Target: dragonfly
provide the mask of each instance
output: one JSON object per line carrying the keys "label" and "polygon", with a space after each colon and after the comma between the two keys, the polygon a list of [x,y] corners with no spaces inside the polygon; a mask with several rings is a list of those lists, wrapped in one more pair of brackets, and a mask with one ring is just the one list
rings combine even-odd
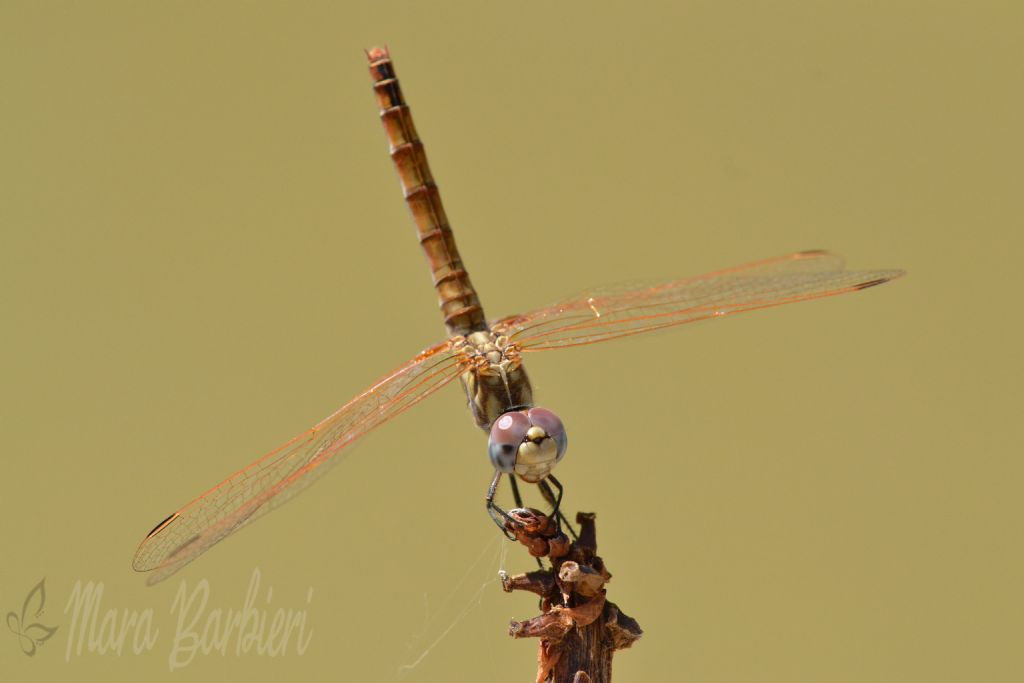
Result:
{"label": "dragonfly", "polygon": [[523,507],[516,479],[538,486],[557,512],[563,488],[551,471],[565,454],[568,442],[565,426],[555,412],[536,405],[523,359],[525,354],[578,347],[766,308],[864,290],[902,276],[903,270],[846,270],[840,257],[822,250],[803,251],[699,275],[646,285],[599,288],[525,314],[512,315],[488,322],[458,250],[423,148],[386,47],[366,50],[376,100],[393,161],[430,271],[449,338],[423,351],[383,377],[325,419],[199,495],[155,526],[144,538],[133,557],[133,569],[152,572],[150,584],[163,580],[233,533],[297,495],[324,474],[360,439],[456,380],[463,386],[473,420],[488,436],[488,455],[495,470],[485,497],[487,511],[501,528],[511,519],[494,501],[501,477],[508,476],[517,505]]}

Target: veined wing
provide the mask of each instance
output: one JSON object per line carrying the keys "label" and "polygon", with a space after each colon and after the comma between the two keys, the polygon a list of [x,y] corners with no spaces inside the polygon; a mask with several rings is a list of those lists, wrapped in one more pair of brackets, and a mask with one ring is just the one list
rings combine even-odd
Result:
{"label": "veined wing", "polygon": [[156,583],[168,577],[228,535],[302,491],[339,459],[338,454],[366,433],[402,412],[456,378],[464,370],[465,362],[453,349],[449,340],[423,352],[379,381],[328,417],[272,452],[264,456],[199,496],[156,526],[141,543],[133,559],[133,568],[138,571],[158,570],[148,583]]}
{"label": "veined wing", "polygon": [[641,287],[624,287],[595,290],[566,301],[527,314],[507,317],[495,323],[525,352],[563,348],[602,341],[732,314],[855,291],[883,283],[904,274],[899,270],[848,271],[844,269],[841,257],[823,251],[805,251],[698,276]]}

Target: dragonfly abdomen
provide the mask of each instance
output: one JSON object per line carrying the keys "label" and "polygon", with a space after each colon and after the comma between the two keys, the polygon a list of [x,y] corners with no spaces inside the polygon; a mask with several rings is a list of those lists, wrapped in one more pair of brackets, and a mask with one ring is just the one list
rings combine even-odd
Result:
{"label": "dragonfly abdomen", "polygon": [[409,108],[403,97],[392,63],[386,49],[374,48],[367,53],[381,118],[390,144],[390,154],[397,170],[407,203],[415,223],[420,243],[427,259],[445,323],[451,335],[466,335],[487,329],[486,320],[480,303],[460,256],[426,157],[424,146],[416,131]]}

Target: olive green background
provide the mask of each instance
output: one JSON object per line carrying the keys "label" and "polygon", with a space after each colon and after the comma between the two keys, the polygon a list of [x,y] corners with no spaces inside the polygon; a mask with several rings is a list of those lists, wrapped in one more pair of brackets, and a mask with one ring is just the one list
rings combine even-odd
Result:
{"label": "olive green background", "polygon": [[[20,610],[28,589],[46,577],[45,623],[61,627],[33,658],[22,655],[15,635],[0,630],[0,670],[5,680],[375,680],[533,680],[537,642],[508,639],[507,622],[537,613],[534,598],[500,592],[495,572],[533,567],[523,550],[500,542],[481,505],[490,474],[484,443],[454,385],[369,437],[329,476],[297,500],[225,542],[164,584],[149,589],[128,564],[138,541],[158,520],[231,472],[302,430],[444,333],[377,117],[362,48],[389,44],[470,271],[491,317],[528,309],[606,281],[687,275],[799,249],[828,248],[844,254],[853,268],[903,267],[909,277],[861,294],[757,313],[657,336],[527,357],[539,402],[561,413],[572,439],[560,469],[568,509],[596,510],[601,551],[615,575],[608,595],[645,628],[643,640],[614,660],[618,680],[757,681],[1009,681],[1024,678],[1020,324],[1024,87],[1024,12],[1016,2],[674,2],[0,3],[0,343],[3,463],[0,484],[0,614]],[[240,609],[254,567],[261,571],[260,609],[305,609],[313,637],[305,654],[213,653],[169,672],[176,590],[208,581],[210,609]],[[65,607],[76,582],[103,582],[101,614],[152,611],[160,637],[150,652],[65,654],[72,623]]]}

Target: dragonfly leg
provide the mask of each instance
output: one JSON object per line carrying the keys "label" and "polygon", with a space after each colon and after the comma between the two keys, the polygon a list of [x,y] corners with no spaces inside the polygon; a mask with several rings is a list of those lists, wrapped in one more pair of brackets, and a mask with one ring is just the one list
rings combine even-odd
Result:
{"label": "dragonfly leg", "polygon": [[523,508],[523,504],[521,495],[518,486],[517,481],[515,476],[510,476],[510,484],[511,486],[515,504],[517,508]]}
{"label": "dragonfly leg", "polygon": [[[524,508],[516,478],[513,474],[510,478],[510,483],[515,503],[517,508]],[[543,563],[540,557],[536,557],[537,564],[540,569],[544,569]]]}
{"label": "dragonfly leg", "polygon": [[516,540],[515,536],[506,528],[506,521],[516,523],[510,515],[494,503],[497,487],[500,481],[502,472],[497,469],[489,487],[486,498],[486,505],[488,513],[497,526],[501,529],[504,535],[510,540]]}
{"label": "dragonfly leg", "polygon": [[[578,540],[578,535],[560,509],[560,505],[564,490],[562,485],[554,476],[549,474],[545,480],[541,480],[538,484],[542,494],[546,501],[553,506],[551,515],[556,517],[560,528],[564,525],[568,530],[574,540]],[[548,483],[548,479],[557,491],[557,497],[554,493]]]}

